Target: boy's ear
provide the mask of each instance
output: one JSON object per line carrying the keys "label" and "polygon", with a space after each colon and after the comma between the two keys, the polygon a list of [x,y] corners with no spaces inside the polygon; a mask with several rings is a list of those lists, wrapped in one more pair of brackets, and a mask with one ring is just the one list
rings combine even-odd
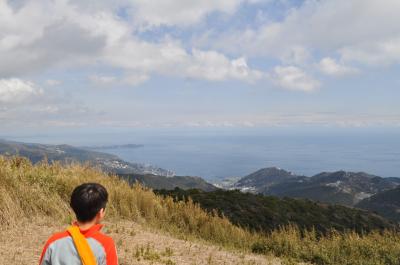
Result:
{"label": "boy's ear", "polygon": [[99,214],[99,218],[102,219],[104,218],[105,214],[105,208],[101,208],[98,214]]}

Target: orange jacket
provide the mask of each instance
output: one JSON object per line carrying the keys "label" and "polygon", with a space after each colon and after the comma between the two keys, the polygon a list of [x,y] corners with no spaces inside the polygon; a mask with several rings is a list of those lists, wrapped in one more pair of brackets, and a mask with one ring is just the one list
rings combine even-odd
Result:
{"label": "orange jacket", "polygon": [[[68,231],[54,234],[47,242],[45,245],[40,258],[40,265],[59,265],[63,264],[74,265],[82,265],[81,260],[74,244],[73,240]],[[118,262],[116,250],[114,242],[111,237],[107,236],[100,232],[103,225],[98,224],[93,226],[87,230],[79,230],[85,237],[96,259],[98,265],[117,265]]]}

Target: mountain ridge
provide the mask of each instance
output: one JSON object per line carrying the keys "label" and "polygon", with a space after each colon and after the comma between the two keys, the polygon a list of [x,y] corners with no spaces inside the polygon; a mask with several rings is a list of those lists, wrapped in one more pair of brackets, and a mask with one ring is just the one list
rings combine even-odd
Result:
{"label": "mountain ridge", "polygon": [[291,172],[275,167],[271,167],[258,170],[242,178],[229,187],[229,189],[238,189],[245,192],[250,192],[283,197],[305,198],[326,203],[335,203],[350,206],[355,206],[358,202],[375,194],[392,189],[400,185],[400,178],[384,178],[363,172],[352,172],[341,170],[333,172],[322,172],[310,177],[295,174]]}
{"label": "mountain ridge", "polygon": [[138,182],[144,186],[149,188],[156,189],[161,189],[172,190],[178,187],[185,190],[194,188],[202,190],[206,192],[215,190],[218,188],[213,185],[207,182],[201,177],[185,176],[173,176],[169,177],[153,175],[127,174],[118,174],[119,177],[126,180],[131,184]]}

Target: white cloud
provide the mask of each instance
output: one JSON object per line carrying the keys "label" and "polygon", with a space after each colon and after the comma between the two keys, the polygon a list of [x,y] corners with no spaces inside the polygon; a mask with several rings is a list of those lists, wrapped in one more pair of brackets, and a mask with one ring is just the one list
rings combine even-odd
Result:
{"label": "white cloud", "polygon": [[193,50],[193,58],[190,60],[192,61],[187,68],[183,69],[189,77],[193,77],[197,78],[202,77],[209,80],[215,81],[219,81],[229,79],[237,79],[247,81],[254,81],[263,77],[263,73],[259,71],[250,69],[247,64],[245,58],[241,57],[234,60],[230,60],[223,55],[216,52],[206,52],[198,50]]}
{"label": "white cloud", "polygon": [[124,80],[123,78],[123,83],[125,83],[134,86],[141,84],[149,79],[149,77],[147,74],[139,73],[134,73],[130,74],[126,74]]}
{"label": "white cloud", "polygon": [[256,4],[270,2],[273,0],[204,0],[200,1],[186,0],[165,0],[161,1],[153,0],[116,0],[112,1],[104,0],[88,0],[84,1],[76,0],[69,0],[79,6],[81,10],[88,12],[110,10],[115,12],[123,10],[125,16],[129,16],[133,23],[142,30],[151,29],[161,26],[171,26],[183,28],[202,22],[209,15],[218,12],[223,14],[232,15],[240,8],[242,4]]}
{"label": "white cloud", "polygon": [[282,52],[281,60],[286,63],[289,64],[303,65],[309,62],[311,58],[312,57],[309,50],[308,50],[304,47],[298,46],[294,46],[289,48],[283,53]]}
{"label": "white cloud", "polygon": [[160,43],[150,43],[131,38],[123,41],[111,42],[105,52],[104,61],[116,67],[121,68],[125,70],[129,73],[128,80],[134,79],[134,83],[140,83],[146,80],[150,74],[155,73],[171,76],[190,78],[203,79],[213,81],[221,81],[230,79],[234,79],[251,82],[258,79],[262,76],[261,72],[250,68],[247,64],[246,60],[242,57],[235,59],[230,59],[221,53],[213,51],[204,51],[195,49],[190,53],[181,47],[180,44],[173,40],[166,40]]}
{"label": "white cloud", "polygon": [[217,11],[227,13],[233,13],[243,0],[205,0],[199,1],[177,0],[165,0],[161,1],[155,0],[132,0],[134,13],[133,16],[137,22],[145,26],[156,26],[165,25],[169,26],[174,25],[185,26],[193,24],[199,21],[212,12]]}
{"label": "white cloud", "polygon": [[62,82],[59,80],[52,79],[48,79],[47,81],[46,79],[46,84],[50,86],[57,86],[61,84]]}
{"label": "white cloud", "polygon": [[0,103],[11,104],[15,104],[24,102],[29,100],[42,94],[43,94],[43,90],[35,85],[31,82],[15,78],[11,78],[9,79],[0,79]]}
{"label": "white cloud", "polygon": [[293,90],[297,90],[301,91],[310,92],[318,88],[320,85],[319,81],[315,80],[298,67],[292,66],[283,67],[282,66],[275,67],[273,72],[270,76],[275,84],[286,89]]}
{"label": "white cloud", "polygon": [[59,90],[47,87],[42,88],[33,82],[17,78],[4,78],[0,80],[0,123],[2,128],[15,128],[19,126],[27,127],[32,126],[39,127],[45,125],[49,125],[51,121],[64,122],[74,122],[98,117],[101,114],[88,108],[81,101],[77,101],[63,93]]}
{"label": "white cloud", "polygon": [[400,52],[399,48],[400,38],[400,0],[386,0],[382,1],[372,0],[328,0],[324,1],[306,0],[300,7],[291,9],[281,21],[269,21],[258,28],[247,28],[243,30],[232,29],[223,33],[217,32],[208,38],[208,43],[204,46],[222,49],[233,54],[244,54],[255,57],[261,56],[277,58],[286,63],[294,63],[298,64],[307,59],[307,53],[329,56],[339,53],[343,63],[359,62],[369,64],[387,64],[400,62]]}
{"label": "white cloud", "polygon": [[[104,65],[122,70],[127,76],[121,78],[131,84],[138,84],[148,79],[151,75],[156,74],[211,80],[219,80],[236,79],[246,81],[253,81],[260,75],[258,71],[251,69],[243,58],[231,59],[219,52],[195,50],[189,53],[179,41],[168,38],[162,41],[145,41],[134,35],[136,29],[135,24],[131,24],[112,13],[113,9],[109,10],[100,8],[91,10],[82,8],[78,2],[67,2],[62,0],[48,1],[41,1],[23,2],[18,8],[14,8],[4,1],[0,2],[0,57],[0,76],[7,77],[15,75],[45,70],[52,66],[73,67],[81,66]],[[153,1],[120,2],[121,6],[124,2],[130,6],[137,6],[138,17],[143,16],[148,23],[163,24],[163,21],[157,22],[159,12],[165,15],[165,23],[178,23],[184,20],[190,23],[193,16],[196,21],[211,11],[233,12],[241,1],[224,0],[224,1],[189,2],[185,1],[167,1],[162,3]],[[98,83],[109,83],[112,79],[96,76],[92,76],[91,80]],[[186,16],[180,17],[179,11]],[[172,13],[168,14],[170,8]]]}
{"label": "white cloud", "polygon": [[[156,1],[152,0],[118,0],[112,3],[108,1],[66,1],[62,0],[22,1],[12,5],[9,1],[0,0],[0,77],[9,77],[49,69],[50,67],[105,66],[122,70],[121,82],[137,85],[143,83],[154,75],[162,75],[218,81],[231,79],[252,82],[260,79],[266,74],[249,66],[245,58],[262,56],[279,58],[285,65],[291,65],[305,69],[316,51],[326,57],[318,64],[322,72],[329,75],[341,76],[357,72],[350,64],[356,62],[375,64],[400,62],[400,26],[398,13],[400,2],[396,0],[386,0],[384,5],[372,0],[307,1],[298,8],[293,8],[282,21],[268,22],[259,28],[249,28],[241,32],[234,31],[227,35],[222,34],[220,41],[216,41],[218,49],[190,49],[181,40],[165,37],[156,41],[144,40],[137,32],[144,26],[156,27],[163,26],[186,27],[200,22],[215,11],[233,15],[244,2],[252,4],[260,1],[248,0],[193,1],[179,0]],[[307,91],[315,89],[320,84],[299,68],[276,67],[274,71],[275,78],[282,87]],[[89,78],[98,85],[117,81],[113,77],[93,75]],[[121,18],[116,13],[121,7],[126,8],[127,17]],[[331,60],[332,52],[340,55],[339,61]],[[227,51],[234,52],[232,56],[226,56]],[[291,79],[295,79],[297,84],[289,84]]]}
{"label": "white cloud", "polygon": [[140,84],[141,84],[149,79],[149,77],[147,74],[143,74],[136,72],[132,72],[134,73],[125,73],[124,77],[120,78],[116,76],[110,75],[102,75],[94,74],[89,76],[88,78],[93,84],[101,86],[119,85],[123,84],[132,86],[136,86]]}
{"label": "white cloud", "polygon": [[123,8],[125,15],[129,15],[136,24],[149,27],[166,26],[175,26],[184,27],[199,22],[212,12],[233,13],[239,6],[242,2],[256,3],[261,1],[243,0],[205,0],[201,1],[169,0],[158,1],[156,0],[116,0],[112,1],[104,0],[88,0],[84,1],[76,0],[69,0],[74,4],[79,6],[81,10],[86,12],[91,11],[99,11],[110,10],[117,11],[122,8]]}
{"label": "white cloud", "polygon": [[116,77],[114,76],[100,75],[94,74],[89,76],[89,80],[96,84],[104,85],[109,84],[110,84],[116,81]]}
{"label": "white cloud", "polygon": [[84,28],[81,24],[82,16],[77,9],[60,0],[52,1],[47,0],[39,1],[22,1],[18,8],[13,8],[7,1],[1,0],[0,5],[0,77],[7,77],[34,72],[39,72],[54,65],[74,65],[85,62],[100,52],[104,42],[102,36],[96,35]]}
{"label": "white cloud", "polygon": [[372,40],[367,43],[363,43],[343,48],[339,51],[344,61],[354,61],[370,65],[388,65],[396,63],[400,63],[400,34],[396,35],[398,36],[385,40],[374,41]]}
{"label": "white cloud", "polygon": [[326,57],[320,61],[319,66],[320,71],[324,73],[325,74],[333,76],[342,76],[355,74],[359,72],[356,68],[346,66],[342,64],[337,63],[334,58]]}

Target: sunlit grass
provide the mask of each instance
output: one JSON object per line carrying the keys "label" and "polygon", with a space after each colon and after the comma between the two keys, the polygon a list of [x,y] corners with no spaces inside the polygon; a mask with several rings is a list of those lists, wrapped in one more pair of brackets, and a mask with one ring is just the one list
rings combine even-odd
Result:
{"label": "sunlit grass", "polygon": [[55,164],[42,163],[34,166],[26,159],[18,157],[8,158],[0,157],[0,223],[2,228],[18,224],[21,219],[33,220],[37,217],[46,217],[56,221],[68,222],[74,218],[69,208],[69,197],[74,187],[85,182],[98,182],[105,186],[109,192],[110,196],[107,212],[109,220],[132,220],[151,227],[163,230],[181,238],[205,240],[224,247],[245,250],[268,255],[274,255],[282,258],[289,264],[293,261],[303,261],[318,264],[357,264],[361,265],[378,264],[400,264],[400,235],[395,232],[387,231],[383,233],[375,232],[361,236],[355,233],[347,233],[343,234],[333,231],[324,237],[318,237],[314,230],[303,233],[294,226],[286,226],[267,235],[256,234],[231,224],[228,219],[213,214],[207,213],[191,201],[185,202],[174,202],[172,198],[165,198],[156,195],[150,190],[138,185],[130,186],[124,181],[115,176],[109,176],[88,166],[78,164],[66,166]]}

